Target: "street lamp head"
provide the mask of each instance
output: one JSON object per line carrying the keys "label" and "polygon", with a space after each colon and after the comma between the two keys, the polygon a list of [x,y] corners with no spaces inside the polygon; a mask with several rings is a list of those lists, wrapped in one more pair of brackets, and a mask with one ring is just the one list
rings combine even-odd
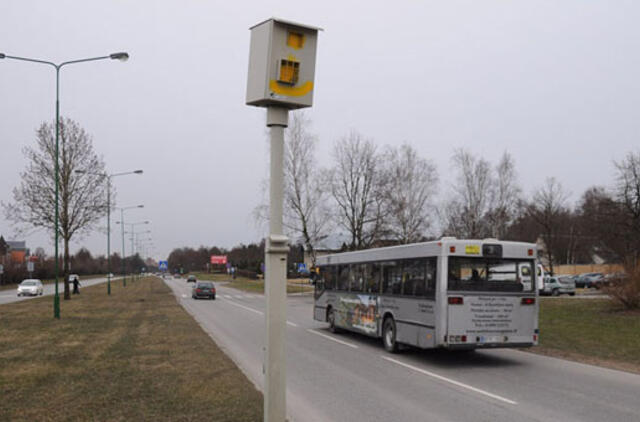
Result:
{"label": "street lamp head", "polygon": [[0,53],[0,59],[4,59],[6,57],[4,53]]}
{"label": "street lamp head", "polygon": [[77,174],[83,174],[87,172],[84,170],[76,169],[75,172]]}
{"label": "street lamp head", "polygon": [[137,208],[144,208],[144,205],[138,205]]}
{"label": "street lamp head", "polygon": [[123,61],[124,62],[128,60],[129,58],[129,57],[128,53],[124,52],[117,52],[119,53],[114,53],[109,56],[111,59]]}
{"label": "street lamp head", "polygon": [[135,169],[134,174],[143,174],[143,170],[136,170]]}

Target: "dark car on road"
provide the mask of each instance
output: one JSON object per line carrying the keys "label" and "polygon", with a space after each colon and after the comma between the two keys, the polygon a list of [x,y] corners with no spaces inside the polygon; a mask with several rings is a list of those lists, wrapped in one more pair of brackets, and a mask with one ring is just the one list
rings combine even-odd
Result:
{"label": "dark car on road", "polygon": [[193,275],[189,275],[186,280],[186,282],[197,282],[197,280],[195,276]]}
{"label": "dark car on road", "polygon": [[192,299],[204,298],[208,298],[215,301],[216,295],[216,290],[213,282],[207,281],[199,281],[193,286],[192,291]]}

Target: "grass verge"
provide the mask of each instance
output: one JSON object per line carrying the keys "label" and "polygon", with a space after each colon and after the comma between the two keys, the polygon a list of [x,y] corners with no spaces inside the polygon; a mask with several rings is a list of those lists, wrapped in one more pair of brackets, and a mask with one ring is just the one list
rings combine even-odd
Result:
{"label": "grass verge", "polygon": [[[253,280],[243,277],[236,277],[236,279],[232,279],[229,275],[223,274],[194,273],[198,280],[210,280],[218,282],[227,282],[224,287],[230,287],[247,292],[264,294],[264,280]],[[292,281],[288,279],[287,286],[287,293],[306,293],[313,292],[313,286],[301,284],[299,284],[299,280]]]}
{"label": "grass verge", "polygon": [[50,297],[0,305],[0,420],[74,421],[78,420],[115,421],[149,420],[162,421],[203,420],[230,421],[257,421],[262,419],[262,395],[191,317],[178,304],[167,286],[160,279],[151,277],[131,283],[125,288],[119,284],[112,285],[112,295],[106,297],[103,286],[83,288],[81,295],[61,303],[62,320],[53,320]]}
{"label": "grass verge", "polygon": [[608,300],[591,299],[587,300],[563,299],[544,299],[540,299],[540,346],[526,350],[534,352],[632,372],[640,373],[640,312],[622,311]]}

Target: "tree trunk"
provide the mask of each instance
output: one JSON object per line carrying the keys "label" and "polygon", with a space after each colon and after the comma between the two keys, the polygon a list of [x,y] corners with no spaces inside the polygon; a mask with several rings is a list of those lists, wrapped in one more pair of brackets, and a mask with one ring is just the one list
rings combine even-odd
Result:
{"label": "tree trunk", "polygon": [[69,239],[65,237],[64,240],[64,261],[63,266],[64,288],[64,300],[70,300],[69,276],[68,278],[69,272],[70,261],[69,248]]}

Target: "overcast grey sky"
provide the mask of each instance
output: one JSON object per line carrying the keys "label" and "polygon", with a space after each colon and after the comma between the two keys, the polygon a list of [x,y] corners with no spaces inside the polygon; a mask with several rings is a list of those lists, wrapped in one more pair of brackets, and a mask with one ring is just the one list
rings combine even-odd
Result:
{"label": "overcast grey sky", "polygon": [[[144,203],[145,209],[128,212],[129,221],[151,219],[157,258],[165,257],[174,246],[231,245],[259,240],[260,235],[249,215],[261,196],[260,181],[268,173],[265,110],[244,106],[250,26],[273,15],[325,28],[319,38],[314,105],[309,113],[319,138],[318,163],[329,166],[332,142],[354,128],[382,145],[409,142],[437,165],[442,180],[440,192],[446,192],[452,149],[462,146],[495,162],[506,149],[514,156],[522,186],[528,194],[548,176],[556,176],[572,193],[575,201],[588,186],[612,184],[614,161],[639,145],[640,111],[640,2],[628,1],[316,1],[51,1],[3,0],[0,4],[0,53],[61,61],[128,50],[132,58],[126,63],[109,61],[66,67],[61,76],[61,113],[78,121],[94,138],[94,146],[112,173],[142,168],[146,174],[116,179],[119,207]],[[52,68],[8,60],[0,62],[0,200],[8,201],[25,165],[21,149],[34,143],[35,128],[43,121],[54,119],[55,80]],[[105,235],[96,233],[71,245],[73,251],[84,245],[96,253],[106,252]],[[27,237],[28,246],[53,250],[48,237],[41,233]],[[0,233],[12,239],[11,225],[0,215]]]}

